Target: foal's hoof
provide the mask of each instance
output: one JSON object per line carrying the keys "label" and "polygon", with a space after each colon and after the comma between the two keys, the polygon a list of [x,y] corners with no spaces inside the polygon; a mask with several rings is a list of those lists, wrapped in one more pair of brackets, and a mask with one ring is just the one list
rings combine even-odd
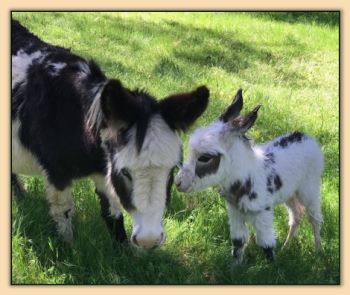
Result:
{"label": "foal's hoof", "polygon": [[233,263],[233,265],[237,267],[237,266],[241,266],[243,263],[243,257],[241,258],[234,258]]}
{"label": "foal's hoof", "polygon": [[316,254],[320,256],[322,256],[326,253],[325,252],[321,245],[317,245],[319,246],[316,246],[315,251]]}
{"label": "foal's hoof", "polygon": [[270,247],[265,247],[267,248],[263,248],[263,250],[266,256],[266,259],[270,262],[274,262],[275,260],[275,253],[274,248]]}
{"label": "foal's hoof", "polygon": [[243,265],[244,265],[243,262],[243,257],[238,258],[234,258],[233,256],[233,260],[232,260],[230,268],[231,268],[231,271],[234,271],[238,269]]}
{"label": "foal's hoof", "polygon": [[233,258],[233,265],[236,266],[242,265],[243,261],[243,250],[241,249],[232,249],[231,254]]}

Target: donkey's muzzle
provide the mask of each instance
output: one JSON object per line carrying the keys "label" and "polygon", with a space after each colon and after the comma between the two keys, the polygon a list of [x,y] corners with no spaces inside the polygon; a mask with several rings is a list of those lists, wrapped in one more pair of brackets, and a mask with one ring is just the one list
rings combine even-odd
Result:
{"label": "donkey's muzzle", "polygon": [[143,236],[135,234],[136,235],[132,235],[131,240],[132,244],[137,247],[145,249],[152,249],[156,248],[162,244],[165,240],[165,235],[163,231],[158,237],[148,236]]}

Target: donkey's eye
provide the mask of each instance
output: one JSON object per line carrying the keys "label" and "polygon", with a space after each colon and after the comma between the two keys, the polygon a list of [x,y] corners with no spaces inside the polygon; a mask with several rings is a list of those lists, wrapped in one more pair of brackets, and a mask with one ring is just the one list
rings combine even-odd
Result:
{"label": "donkey's eye", "polygon": [[199,162],[205,163],[209,162],[212,158],[212,156],[210,155],[201,155],[198,159]]}
{"label": "donkey's eye", "polygon": [[131,175],[127,169],[125,168],[121,169],[122,176],[123,175],[129,179],[131,180],[132,179]]}

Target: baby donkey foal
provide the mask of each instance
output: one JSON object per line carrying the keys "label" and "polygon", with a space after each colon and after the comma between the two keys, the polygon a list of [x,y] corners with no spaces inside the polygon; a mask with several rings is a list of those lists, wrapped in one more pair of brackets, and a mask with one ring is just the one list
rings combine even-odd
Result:
{"label": "baby donkey foal", "polygon": [[245,116],[239,116],[243,105],[242,90],[239,90],[232,103],[219,118],[219,120],[206,127],[197,129],[190,137],[189,146],[189,159],[175,178],[175,183],[179,191],[187,192],[200,190],[216,184],[221,185],[221,193],[226,200],[229,218],[230,232],[233,245],[232,253],[237,263],[242,263],[244,246],[248,239],[248,233],[246,222],[252,223],[256,231],[256,242],[264,251],[268,259],[273,260],[276,241],[273,226],[273,209],[275,205],[284,202],[288,208],[289,216],[289,231],[284,247],[291,237],[295,235],[305,208],[313,228],[316,250],[321,250],[320,227],[322,220],[320,204],[320,184],[323,167],[323,155],[319,146],[314,139],[299,132],[284,135],[262,145],[253,146],[245,134],[252,126],[256,119],[260,104]]}

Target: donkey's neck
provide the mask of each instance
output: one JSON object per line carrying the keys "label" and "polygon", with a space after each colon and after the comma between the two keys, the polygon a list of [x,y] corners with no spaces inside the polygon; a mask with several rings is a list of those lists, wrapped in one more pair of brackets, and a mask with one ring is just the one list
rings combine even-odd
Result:
{"label": "donkey's neck", "polygon": [[263,155],[263,151],[258,147],[252,147],[249,143],[242,141],[236,141],[232,146],[229,152],[230,157],[230,161],[226,169],[225,178],[222,184],[222,188],[227,188],[237,181],[244,181],[249,178],[251,178],[258,173],[263,173],[262,168]]}

